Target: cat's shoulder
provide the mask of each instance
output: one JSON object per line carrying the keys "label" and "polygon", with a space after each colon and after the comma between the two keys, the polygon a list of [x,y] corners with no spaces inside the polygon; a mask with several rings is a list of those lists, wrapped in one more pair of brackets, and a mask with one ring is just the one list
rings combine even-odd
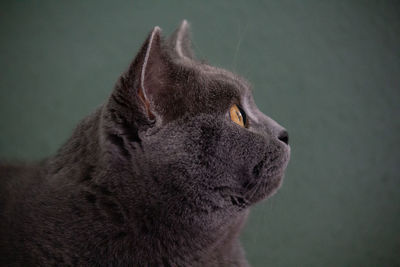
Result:
{"label": "cat's shoulder", "polygon": [[41,168],[40,164],[30,164],[19,162],[10,163],[6,162],[0,160],[0,207],[3,209],[6,201],[19,195],[22,193],[21,191],[26,189],[32,181],[39,179],[39,175]]}

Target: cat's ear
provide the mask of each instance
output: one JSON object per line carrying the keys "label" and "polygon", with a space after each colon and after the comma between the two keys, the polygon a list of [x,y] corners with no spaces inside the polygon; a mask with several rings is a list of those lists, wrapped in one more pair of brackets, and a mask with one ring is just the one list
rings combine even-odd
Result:
{"label": "cat's ear", "polygon": [[195,59],[195,58],[191,45],[190,27],[189,23],[185,20],[183,20],[178,28],[171,36],[168,40],[168,45],[174,54],[178,57],[182,58]]}
{"label": "cat's ear", "polygon": [[161,30],[157,25],[151,33],[147,39],[141,50],[142,50],[140,54],[145,57],[141,60],[138,61],[142,63],[140,74],[140,81],[138,91],[138,95],[140,99],[143,103],[145,107],[147,113],[150,118],[153,119],[155,118],[154,109],[151,104],[152,100],[154,100],[154,94],[158,93],[159,90],[162,90],[163,84],[163,77],[166,71],[164,61],[162,56],[161,39]]}
{"label": "cat's ear", "polygon": [[133,100],[138,108],[151,120],[156,120],[160,113],[157,104],[161,95],[164,95],[169,83],[169,61],[164,50],[161,35],[161,29],[156,25],[142,46],[139,52],[126,73],[121,77],[124,85],[120,89],[119,91],[123,90],[125,95],[135,96]]}

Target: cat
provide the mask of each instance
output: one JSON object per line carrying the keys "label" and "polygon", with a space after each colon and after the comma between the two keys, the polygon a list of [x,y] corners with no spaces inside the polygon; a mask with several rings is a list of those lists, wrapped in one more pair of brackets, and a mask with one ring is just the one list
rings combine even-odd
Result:
{"label": "cat", "polygon": [[189,24],[184,20],[168,40],[163,38],[159,26],[153,29],[126,72],[121,75],[107,101],[100,107],[80,122],[67,142],[52,156],[34,165],[0,165],[0,261],[3,266],[249,266],[238,238],[252,205],[272,195],[280,186],[290,155],[287,131],[276,122],[259,111],[254,102],[249,83],[242,78],[226,70],[210,66],[196,59],[191,48]]}

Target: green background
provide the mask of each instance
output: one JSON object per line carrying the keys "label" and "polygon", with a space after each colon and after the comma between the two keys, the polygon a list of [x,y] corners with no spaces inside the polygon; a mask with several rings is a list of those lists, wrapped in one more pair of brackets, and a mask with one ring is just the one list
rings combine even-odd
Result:
{"label": "green background", "polygon": [[400,1],[394,1],[160,1],[0,1],[0,158],[9,159],[37,160],[52,154],[64,142],[80,119],[104,102],[120,73],[125,70],[152,27],[158,24],[167,35],[186,17],[192,25],[194,47],[197,55],[211,63],[237,72],[252,82],[256,101],[261,110],[275,119],[289,130],[292,155],[283,187],[274,197],[254,207],[242,238],[250,263],[254,266],[400,266]]}

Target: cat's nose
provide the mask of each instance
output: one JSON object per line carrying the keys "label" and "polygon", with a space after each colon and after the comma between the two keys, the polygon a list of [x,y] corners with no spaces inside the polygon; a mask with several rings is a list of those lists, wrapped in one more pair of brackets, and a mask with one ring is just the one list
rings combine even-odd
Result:
{"label": "cat's nose", "polygon": [[278,138],[278,139],[288,145],[289,139],[288,132],[285,130],[283,130],[279,133]]}

